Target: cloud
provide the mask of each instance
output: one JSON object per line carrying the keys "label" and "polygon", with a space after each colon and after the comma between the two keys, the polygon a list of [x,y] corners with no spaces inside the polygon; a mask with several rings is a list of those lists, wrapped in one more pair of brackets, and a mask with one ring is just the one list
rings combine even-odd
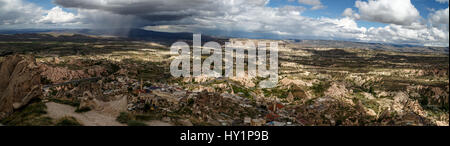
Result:
{"label": "cloud", "polygon": [[431,22],[434,26],[439,26],[446,25],[448,29],[449,21],[449,8],[445,8],[447,9],[443,9],[433,12],[435,13],[430,14],[429,18]]}
{"label": "cloud", "polygon": [[388,25],[384,27],[374,27],[368,28],[360,33],[364,36],[357,39],[370,42],[400,43],[433,46],[449,46],[448,12],[448,8],[436,11],[430,14],[428,18],[429,23],[425,25],[422,21],[418,11],[410,2],[410,0],[398,0],[394,1],[386,0],[370,0],[367,2],[358,1],[355,2],[355,8],[356,6],[361,14],[356,13],[353,9],[349,8],[345,9],[342,15],[348,18],[357,20],[361,19],[376,22],[387,23]]}
{"label": "cloud", "polygon": [[28,3],[26,3],[21,0],[0,0],[0,25],[8,25],[27,24],[31,24],[35,23],[41,15],[42,15],[46,12],[43,9],[35,5]]}
{"label": "cloud", "polygon": [[342,14],[342,16],[344,16],[356,19],[360,19],[360,15],[354,12],[353,9],[349,8],[346,8]]}
{"label": "cloud", "polygon": [[22,28],[45,27],[53,27],[72,25],[72,26],[80,24],[77,20],[78,16],[75,15],[75,14],[63,11],[63,9],[59,7],[55,7],[49,10],[46,10],[39,6],[26,1],[20,0],[0,0],[0,27],[4,29],[6,28],[13,29]]}
{"label": "cloud", "polygon": [[437,2],[442,3],[449,3],[449,0],[436,0]]}
{"label": "cloud", "polygon": [[192,0],[188,1],[184,0],[132,0],[134,1],[126,0],[104,0],[100,1],[86,0],[79,0],[75,1],[71,0],[54,0],[55,3],[64,7],[71,8],[77,8],[95,10],[100,10],[121,15],[131,15],[155,22],[160,21],[171,21],[180,20],[191,17],[212,16],[221,16],[227,13],[233,13],[239,10],[239,5],[252,6],[263,6],[269,2],[268,0],[254,0],[250,1],[242,0],[228,0],[224,1],[210,0]]}
{"label": "cloud", "polygon": [[78,18],[72,13],[66,12],[62,10],[63,9],[59,7],[55,7],[48,11],[47,15],[43,16],[40,20],[36,21],[39,23],[47,23],[51,24],[66,23],[73,23]]}
{"label": "cloud", "polygon": [[355,7],[357,7],[359,11],[360,18],[368,21],[385,23],[389,24],[406,25],[410,25],[416,22],[421,18],[419,12],[411,2],[410,0],[370,0],[366,2],[359,0],[355,2]]}
{"label": "cloud", "polygon": [[312,6],[312,8],[310,9],[315,10],[324,8],[324,4],[323,6],[320,0],[298,0],[298,3]]}
{"label": "cloud", "polygon": [[[251,7],[240,13],[223,18],[219,17],[216,18],[202,19],[201,23],[191,26],[196,31],[211,33],[212,31],[221,35],[233,34],[242,37],[272,36],[272,38],[286,39],[287,38],[345,40],[387,43],[399,43],[419,45],[444,46],[448,46],[448,30],[441,29],[434,27],[430,27],[417,21],[408,25],[390,24],[384,27],[372,27],[368,28],[358,26],[355,19],[351,17],[338,18],[313,18],[302,16],[301,11],[297,10],[282,8],[256,7]],[[349,9],[346,14],[354,14],[351,16],[358,16]]]}
{"label": "cloud", "polygon": [[[269,0],[224,0],[220,1],[214,0],[170,0],[103,0],[99,1],[85,0],[54,0],[58,6],[50,10],[44,10],[40,7],[18,0],[0,0],[0,13],[6,15],[0,15],[0,27],[4,28],[5,24],[20,23],[35,24],[39,26],[82,26],[97,29],[120,28],[111,33],[125,36],[129,29],[138,27],[153,30],[173,32],[192,32],[213,35],[237,37],[284,39],[318,39],[341,40],[393,43],[400,43],[428,45],[448,46],[448,9],[433,11],[428,18],[428,23],[422,22],[420,16],[414,14],[410,9],[416,10],[409,0],[403,0],[387,1],[383,0],[363,2],[357,1],[355,5],[357,10],[349,8],[342,13],[343,18],[329,18],[325,17],[315,18],[307,17],[302,15],[306,8],[301,6],[267,7]],[[370,20],[389,24],[384,27],[361,27],[355,22],[359,19]],[[322,5],[321,1],[303,1],[312,5]],[[64,11],[61,7],[73,9],[76,13]],[[365,13],[371,9],[374,14]],[[405,15],[404,11],[409,12]]]}
{"label": "cloud", "polygon": [[223,18],[219,17],[215,18],[203,19],[195,25],[189,26],[194,31],[206,33],[215,33],[221,35],[233,34],[239,37],[250,37],[269,36],[280,39],[293,38],[344,40],[389,43],[400,43],[420,45],[425,45],[448,46],[448,31],[426,26],[420,23],[415,22],[407,26],[394,24],[390,24],[385,27],[374,27],[368,28],[359,26],[353,18],[347,17],[339,19],[331,18],[310,18],[301,15],[301,11],[283,8],[255,7],[247,9],[241,13]]}
{"label": "cloud", "polygon": [[424,25],[417,23],[412,24],[414,28],[402,26],[403,25],[398,25],[392,24],[385,27],[372,28],[368,29],[367,34],[366,40],[371,41],[387,42],[392,43],[392,42],[396,43],[413,44],[429,46],[448,46],[449,42],[448,40],[449,38],[448,31],[443,30],[433,27],[428,27]]}

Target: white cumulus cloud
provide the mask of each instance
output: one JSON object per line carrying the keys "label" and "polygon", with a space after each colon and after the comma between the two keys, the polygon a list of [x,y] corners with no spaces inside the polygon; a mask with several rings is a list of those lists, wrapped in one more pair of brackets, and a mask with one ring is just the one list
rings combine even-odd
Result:
{"label": "white cumulus cloud", "polygon": [[61,23],[70,23],[74,22],[77,18],[73,13],[63,11],[63,9],[59,7],[55,7],[48,11],[47,15],[44,16],[37,22],[42,23],[50,23],[54,24]]}
{"label": "white cumulus cloud", "polygon": [[359,11],[360,18],[364,20],[385,23],[389,24],[406,25],[410,25],[415,22],[419,20],[421,16],[420,16],[419,12],[411,2],[410,0],[370,0],[366,2],[359,0],[355,2],[355,7],[357,7]]}
{"label": "white cumulus cloud", "polygon": [[0,0],[0,25],[8,25],[27,24],[31,24],[35,23],[41,15],[45,13],[45,11],[41,8],[35,5],[28,3],[24,2],[21,0]]}
{"label": "white cumulus cloud", "polygon": [[444,27],[445,25],[447,29],[448,28],[449,22],[449,8],[445,8],[447,9],[442,9],[435,12],[431,14],[430,13],[429,19],[430,19],[432,24],[435,26],[439,27],[444,25]]}
{"label": "white cumulus cloud", "polygon": [[315,10],[324,8],[324,6],[320,0],[298,0],[298,3],[312,6],[312,8],[310,9]]}
{"label": "white cumulus cloud", "polygon": [[344,16],[356,19],[360,19],[360,15],[354,12],[353,9],[349,8],[346,8],[342,14]]}

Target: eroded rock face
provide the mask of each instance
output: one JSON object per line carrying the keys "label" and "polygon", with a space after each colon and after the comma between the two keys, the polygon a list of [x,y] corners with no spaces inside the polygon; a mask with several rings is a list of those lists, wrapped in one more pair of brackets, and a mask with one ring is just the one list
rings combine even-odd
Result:
{"label": "eroded rock face", "polygon": [[346,87],[345,85],[341,84],[339,84],[333,83],[331,87],[325,92],[325,94],[330,96],[332,97],[341,98],[347,96],[351,93]]}
{"label": "eroded rock face", "polygon": [[349,104],[339,99],[333,97],[327,96],[318,98],[314,99],[313,100],[312,104],[308,105],[304,105],[298,106],[295,110],[297,115],[296,119],[301,125],[310,126],[341,126],[358,125],[362,126],[367,124],[371,120],[372,120],[369,114],[362,106],[358,104],[355,106]]}
{"label": "eroded rock face", "polygon": [[39,98],[42,94],[41,85],[40,83],[41,79],[39,68],[33,56],[21,55],[14,55],[6,57],[0,66],[0,119],[6,117],[16,109],[18,109],[27,104],[31,100],[35,98]]}
{"label": "eroded rock face", "polygon": [[448,109],[449,105],[449,98],[448,85],[444,87],[424,86],[419,85],[415,86],[408,86],[407,90],[412,98],[419,101],[422,106],[434,106],[443,109]]}
{"label": "eroded rock face", "polygon": [[[75,59],[73,59],[66,62],[62,68],[61,64],[60,66],[58,60],[53,62],[57,64],[52,65],[46,64],[45,63],[39,64],[40,69],[42,70],[41,75],[52,83],[56,83],[56,84],[65,82],[75,80],[93,77],[97,77],[104,76],[108,73],[106,68],[100,65],[94,65],[91,63],[83,63],[82,61]],[[71,68],[67,67],[71,65]]]}
{"label": "eroded rock face", "polygon": [[68,81],[78,79],[87,78],[90,77],[81,70],[70,70],[66,68],[58,67],[52,67],[45,65],[40,65],[42,72],[42,76],[46,77],[46,78],[54,83],[60,83]]}

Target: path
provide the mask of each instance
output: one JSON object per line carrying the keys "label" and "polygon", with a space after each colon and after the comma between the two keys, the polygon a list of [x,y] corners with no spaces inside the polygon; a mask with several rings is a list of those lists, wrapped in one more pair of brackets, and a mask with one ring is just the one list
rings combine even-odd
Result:
{"label": "path", "polygon": [[79,121],[82,125],[87,126],[126,126],[116,121],[116,117],[110,116],[103,114],[100,113],[96,111],[91,111],[84,113],[77,113],[75,112],[76,108],[71,106],[52,102],[48,102],[47,104],[46,102],[48,116],[54,119],[59,119],[68,116],[73,117]]}

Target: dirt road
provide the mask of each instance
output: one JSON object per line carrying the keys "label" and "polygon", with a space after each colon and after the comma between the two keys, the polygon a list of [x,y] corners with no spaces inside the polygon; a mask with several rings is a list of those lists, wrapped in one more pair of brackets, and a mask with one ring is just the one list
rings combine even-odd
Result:
{"label": "dirt road", "polygon": [[75,112],[76,108],[71,106],[52,102],[48,102],[50,103],[46,103],[47,108],[48,116],[54,119],[59,119],[68,116],[73,117],[79,121],[82,125],[87,126],[127,126],[116,121],[116,117],[111,116],[95,111],[91,111],[84,113],[77,113]]}

